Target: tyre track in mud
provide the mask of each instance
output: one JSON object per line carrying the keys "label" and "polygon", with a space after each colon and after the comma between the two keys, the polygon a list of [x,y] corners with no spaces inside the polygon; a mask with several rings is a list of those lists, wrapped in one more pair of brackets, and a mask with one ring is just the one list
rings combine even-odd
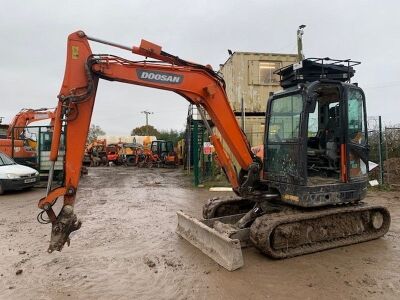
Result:
{"label": "tyre track in mud", "polygon": [[[45,253],[51,227],[36,223],[37,200],[44,194],[44,190],[35,190],[25,193],[14,193],[0,197],[0,274],[0,299],[229,299],[275,299],[331,297],[351,299],[366,298],[399,299],[400,277],[398,270],[400,263],[400,203],[395,193],[371,193],[367,200],[381,204],[387,204],[392,214],[392,227],[384,238],[371,242],[280,261],[268,259],[252,248],[244,250],[245,267],[235,272],[227,272],[175,234],[176,220],[175,212],[180,209],[200,218],[202,204],[215,194],[191,187],[190,180],[182,170],[167,169],[105,168],[90,168],[89,175],[83,178],[77,195],[76,212],[83,222],[82,228],[73,235],[70,247],[65,247],[62,253]],[[22,270],[22,274],[16,275],[17,270]]]}

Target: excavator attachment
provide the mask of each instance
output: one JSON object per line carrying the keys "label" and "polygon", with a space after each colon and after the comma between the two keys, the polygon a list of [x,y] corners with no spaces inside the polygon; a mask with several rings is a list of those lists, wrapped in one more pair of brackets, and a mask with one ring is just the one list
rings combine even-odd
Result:
{"label": "excavator attachment", "polygon": [[203,220],[199,220],[186,214],[181,211],[177,211],[178,221],[176,232],[182,237],[227,270],[233,271],[243,266],[244,263],[241,248],[247,246],[249,238],[249,229],[236,230],[233,232],[229,232],[229,230],[219,229],[217,224],[235,224],[244,214],[235,215],[217,218]]}
{"label": "excavator attachment", "polygon": [[62,209],[56,220],[52,225],[51,237],[50,244],[48,250],[49,253],[52,253],[54,250],[61,251],[65,244],[70,245],[70,234],[74,231],[80,229],[81,225],[81,221],[77,219],[77,217],[73,211],[73,207],[69,205],[65,205]]}

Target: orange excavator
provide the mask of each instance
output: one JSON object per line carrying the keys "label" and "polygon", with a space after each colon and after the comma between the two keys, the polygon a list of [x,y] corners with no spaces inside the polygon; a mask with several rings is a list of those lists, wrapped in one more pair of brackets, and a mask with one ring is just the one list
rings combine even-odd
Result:
{"label": "orange excavator", "polygon": [[172,141],[155,140],[151,142],[150,149],[143,149],[141,155],[138,155],[139,159],[138,166],[142,167],[146,166],[147,167],[176,167],[178,164],[178,158],[173,145]]}
{"label": "orange excavator", "polygon": [[175,151],[174,146],[172,141],[156,140],[152,142],[151,147],[152,154],[157,156],[159,161],[160,161],[162,166],[167,166],[176,167],[178,163],[178,159],[177,154]]}
{"label": "orange excavator", "polygon": [[[350,82],[356,62],[338,60],[331,62],[315,59],[307,59],[298,64],[279,70],[283,91],[273,94],[268,101],[263,161],[254,155],[244,134],[238,125],[227,98],[224,80],[210,67],[183,60],[162,50],[158,45],[142,40],[139,47],[129,47],[88,36],[81,30],[68,36],[66,68],[58,103],[52,142],[51,161],[56,162],[62,126],[66,127],[65,179],[61,187],[50,189],[52,180],[50,175],[46,196],[39,200],[38,206],[42,211],[37,219],[52,223],[51,239],[48,251],[61,250],[65,243],[70,243],[69,234],[82,226],[73,209],[79,182],[80,169],[92,114],[99,79],[114,81],[172,91],[180,95],[198,108],[218,157],[218,161],[238,197],[210,200],[203,208],[203,220],[198,220],[178,211],[178,222],[177,233],[229,270],[234,270],[243,265],[241,247],[252,245],[268,256],[275,258],[286,258],[379,238],[387,232],[390,224],[390,214],[385,207],[364,203],[368,179],[368,154],[365,99],[362,89]],[[152,60],[131,61],[114,55],[92,54],[89,41],[98,42],[129,51]],[[239,173],[224,150],[220,139],[213,133],[206,118],[207,112],[240,166]],[[52,208],[58,197],[63,197],[63,207],[57,215]],[[310,136],[309,119],[316,120],[315,136]],[[48,220],[42,216],[47,212]]]}
{"label": "orange excavator", "polygon": [[53,124],[55,114],[54,109],[44,108],[38,109],[22,109],[13,119],[8,128],[7,133],[8,138],[14,137],[18,137],[23,133],[24,127],[28,126],[30,123],[42,120],[50,119],[50,126],[54,125]]}
{"label": "orange excavator", "polygon": [[34,166],[37,164],[36,141],[26,136],[26,127],[33,122],[47,119],[51,119],[51,124],[52,126],[55,114],[53,110],[45,108],[39,109],[23,109],[14,117],[7,130],[7,134],[6,139],[0,139],[0,151],[1,151],[14,158],[17,162],[25,165]]}
{"label": "orange excavator", "polygon": [[97,139],[86,145],[85,150],[84,158],[83,160],[83,164],[86,165],[89,163],[89,166],[93,167],[102,166],[108,165],[107,147],[107,143],[105,139]]}

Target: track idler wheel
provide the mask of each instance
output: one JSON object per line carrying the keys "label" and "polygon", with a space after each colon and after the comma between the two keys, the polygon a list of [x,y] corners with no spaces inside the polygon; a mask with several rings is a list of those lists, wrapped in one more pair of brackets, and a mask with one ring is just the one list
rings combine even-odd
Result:
{"label": "track idler wheel", "polygon": [[203,207],[203,219],[209,219],[238,214],[246,213],[251,210],[255,206],[255,202],[249,199],[241,198],[237,197],[227,198],[222,198],[216,197],[208,200],[206,204]]}

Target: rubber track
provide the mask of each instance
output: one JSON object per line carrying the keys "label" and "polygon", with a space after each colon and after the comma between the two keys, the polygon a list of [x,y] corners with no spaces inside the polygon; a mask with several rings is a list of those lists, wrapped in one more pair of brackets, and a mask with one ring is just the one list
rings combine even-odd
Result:
{"label": "rubber track", "polygon": [[[316,252],[348,245],[359,243],[379,238],[386,234],[390,225],[390,215],[388,209],[381,206],[362,204],[358,205],[320,210],[307,212],[294,210],[288,213],[278,213],[266,214],[256,219],[253,223],[250,229],[250,239],[256,248],[268,256],[273,258],[280,259],[292,257]],[[274,229],[281,225],[320,218],[325,216],[327,217],[332,215],[345,213],[369,211],[370,210],[382,212],[383,218],[383,223],[380,229],[376,230],[371,226],[360,235],[352,235],[325,241],[319,241],[312,244],[306,244],[296,248],[274,249],[272,245]]]}
{"label": "rubber track", "polygon": [[[218,198],[213,198],[209,199],[203,207],[203,218],[208,219],[230,215],[246,212],[239,209],[240,206],[245,207],[251,206],[247,209],[250,210],[253,204],[250,200],[238,197],[224,198],[220,198],[216,197]],[[218,214],[218,209],[222,207],[222,206],[226,206],[227,210],[223,215]],[[229,211],[229,206],[232,206],[231,210],[234,210],[234,212]]]}

